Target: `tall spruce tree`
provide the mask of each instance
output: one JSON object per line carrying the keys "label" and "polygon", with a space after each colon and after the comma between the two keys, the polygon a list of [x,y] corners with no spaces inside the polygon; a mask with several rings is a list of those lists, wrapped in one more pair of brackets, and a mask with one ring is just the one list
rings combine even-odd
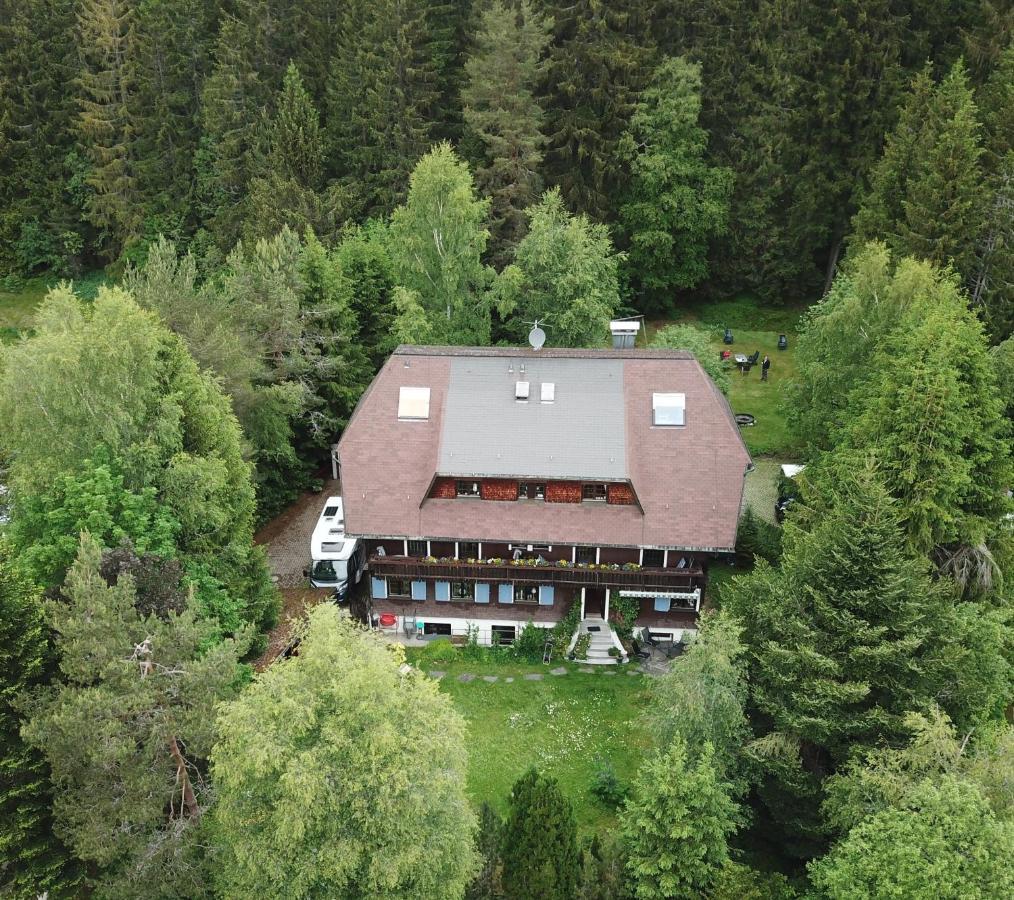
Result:
{"label": "tall spruce tree", "polygon": [[439,66],[431,45],[437,38],[433,21],[434,9],[423,0],[382,0],[378,3],[354,0],[343,10],[328,88],[327,120],[335,155],[335,174],[343,179],[366,213],[389,213],[406,194],[410,172],[428,150],[435,135],[435,112],[440,100]]}
{"label": "tall spruce tree", "polygon": [[915,79],[894,131],[888,136],[884,154],[873,173],[871,188],[853,222],[855,243],[883,238],[897,256],[912,256],[941,265],[952,264],[968,284],[975,282],[975,254],[986,203],[979,160],[982,152],[976,108],[964,66],[959,59],[939,84],[933,86],[928,65]]}
{"label": "tall spruce tree", "polygon": [[201,107],[202,142],[196,165],[203,219],[222,253],[231,249],[240,235],[248,211],[247,192],[263,111],[270,108],[273,93],[281,83],[286,67],[296,55],[306,28],[314,23],[306,21],[299,0],[242,0],[223,15],[212,53],[213,67],[202,88]]}
{"label": "tall spruce tree", "polygon": [[723,594],[724,604],[742,618],[748,649],[749,680],[755,730],[761,735],[751,749],[763,775],[760,792],[770,815],[784,830],[782,836],[790,852],[809,855],[822,844],[818,809],[823,781],[857,751],[903,735],[905,716],[942,698],[965,715],[964,702],[941,658],[958,653],[963,636],[954,615],[955,594],[946,581],[931,581],[928,561],[909,547],[903,527],[902,506],[888,494],[873,466],[851,455],[826,459],[803,485],[802,506],[785,527],[781,565],[776,571],[762,561],[753,574],[735,580]]}
{"label": "tall spruce tree", "polygon": [[87,182],[91,189],[88,212],[93,224],[103,232],[103,254],[114,260],[137,235],[141,224],[140,203],[136,180],[137,149],[131,111],[136,84],[136,58],[135,8],[128,0],[82,0],[78,10],[78,47],[83,63],[77,82],[79,113],[76,125],[79,140],[89,163]]}
{"label": "tall spruce tree", "polygon": [[503,841],[503,886],[506,897],[515,900],[537,897],[547,900],[572,900],[576,893],[580,868],[580,858],[577,846],[576,827],[572,805],[561,792],[555,780],[540,775],[531,768],[512,787]]}
{"label": "tall spruce tree", "polygon": [[29,721],[23,730],[26,740],[47,757],[55,787],[54,814],[77,854],[97,867],[97,892],[109,896],[201,897],[206,895],[202,842],[198,839],[204,814],[214,798],[210,783],[203,777],[215,733],[214,705],[236,692],[239,681],[238,657],[245,652],[248,640],[213,643],[211,623],[199,623],[192,609],[160,619],[156,614],[140,615],[134,579],[125,576],[109,587],[100,572],[101,548],[85,533],[79,555],[65,582],[66,601],[47,604],[47,620],[55,632],[62,679],[36,697],[24,699]]}
{"label": "tall spruce tree", "polygon": [[467,900],[495,900],[502,895],[500,884],[501,870],[502,843],[504,824],[500,816],[488,802],[482,802],[478,816],[479,821],[476,842],[476,847],[480,860],[480,869],[464,894]]}
{"label": "tall spruce tree", "polygon": [[628,280],[641,288],[651,308],[671,308],[674,302],[672,291],[694,287],[708,276],[709,239],[726,231],[733,178],[731,170],[708,165],[706,161],[707,135],[699,125],[701,68],[679,57],[665,60],[653,73],[651,82],[640,95],[621,147],[630,164],[630,181],[620,213],[621,225],[630,244],[627,254]]}
{"label": "tall spruce tree", "polygon": [[983,166],[986,180],[985,214],[977,249],[975,278],[970,290],[974,304],[983,309],[985,320],[994,339],[1002,340],[1014,331],[1014,208],[1014,45],[999,55],[995,68],[977,95],[983,122],[984,140]]}
{"label": "tall spruce tree", "polygon": [[1008,431],[1002,415],[1004,407],[981,324],[952,280],[935,273],[925,262],[899,268],[898,277],[918,279],[929,289],[916,295],[880,343],[870,361],[869,374],[851,399],[849,421],[840,444],[877,457],[887,489],[900,501],[903,520],[912,546],[922,553],[935,552],[942,563],[969,548],[984,547],[1009,508],[1004,494],[1012,476]]}
{"label": "tall spruce tree", "polygon": [[1,0],[0,5],[0,271],[18,271],[27,275],[46,269],[69,275],[80,263],[86,235],[82,209],[73,205],[68,197],[65,161],[75,141],[74,126],[78,111],[73,86],[78,64],[74,26],[76,0]]}
{"label": "tall spruce tree", "polygon": [[131,101],[131,123],[136,147],[135,186],[146,217],[143,237],[150,240],[158,231],[179,240],[195,225],[193,178],[195,158],[200,140],[200,119],[198,115],[201,88],[211,66],[210,52],[214,39],[219,4],[209,0],[184,0],[168,5],[158,0],[141,0],[136,3],[134,59],[133,63],[135,88]]}
{"label": "tall spruce tree", "polygon": [[704,895],[715,882],[729,858],[727,840],[736,829],[737,812],[719,766],[715,766],[712,746],[708,743],[690,753],[683,737],[676,737],[665,749],[657,751],[642,764],[632,795],[621,814],[621,826],[627,849],[627,870],[633,883],[633,894],[639,900],[688,900]]}
{"label": "tall spruce tree", "polygon": [[347,228],[332,255],[341,280],[341,290],[359,325],[359,343],[366,352],[373,369],[378,370],[394,346],[392,332],[396,311],[393,294],[396,286],[391,259],[387,249],[385,230],[379,223],[373,222],[364,227]]}
{"label": "tall spruce tree", "polygon": [[985,203],[979,159],[982,153],[977,109],[964,65],[959,59],[937,87],[914,152],[913,164],[915,175],[908,185],[903,203],[904,217],[898,224],[896,249],[901,253],[942,265],[952,264],[967,283],[974,275],[974,256]]}
{"label": "tall spruce tree", "polygon": [[647,12],[641,0],[578,0],[545,4],[554,21],[554,37],[546,79],[544,101],[548,113],[546,170],[550,183],[559,187],[568,208],[599,222],[611,221],[615,216],[622,176],[622,158],[617,149],[623,132],[627,130],[639,92],[647,82],[652,68],[653,52],[647,26]]}
{"label": "tall spruce tree", "polygon": [[16,705],[49,678],[51,662],[41,600],[26,578],[17,570],[4,547],[0,548],[0,728],[0,848],[0,894],[18,898],[48,894],[55,899],[78,896],[81,889],[81,874],[70,853],[55,834],[51,807],[53,802],[49,771],[42,753],[28,745],[20,735],[23,718]]}
{"label": "tall spruce tree", "polygon": [[278,93],[273,115],[265,118],[258,148],[251,165],[252,177],[249,188],[248,217],[243,227],[247,241],[275,236],[286,225],[300,235],[308,228],[329,241],[337,231],[342,204],[337,191],[325,189],[326,148],[318,113],[295,64],[290,64]]}
{"label": "tall spruce tree", "polygon": [[469,130],[483,145],[483,157],[476,169],[476,181],[481,192],[491,197],[491,256],[495,265],[504,263],[510,251],[524,235],[526,224],[524,209],[536,202],[541,192],[545,113],[535,92],[546,68],[544,54],[549,42],[551,23],[537,13],[529,0],[523,0],[517,9],[497,0],[481,13],[475,49],[464,65],[467,79],[461,95],[464,119]]}

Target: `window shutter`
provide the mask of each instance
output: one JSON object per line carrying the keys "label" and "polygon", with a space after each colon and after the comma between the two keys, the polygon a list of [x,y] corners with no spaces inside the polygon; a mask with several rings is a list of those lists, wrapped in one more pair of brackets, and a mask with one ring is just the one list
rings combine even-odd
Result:
{"label": "window shutter", "polygon": [[475,602],[478,603],[488,604],[490,591],[489,588],[489,584],[483,583],[476,583],[475,588]]}
{"label": "window shutter", "polygon": [[665,597],[656,597],[654,600],[654,611],[659,612],[670,612],[671,598]]}
{"label": "window shutter", "polygon": [[539,604],[541,605],[552,606],[554,602],[554,587],[551,585],[540,585],[539,590]]}
{"label": "window shutter", "polygon": [[421,580],[413,580],[411,584],[411,599],[419,601],[426,601],[426,582]]}
{"label": "window shutter", "polygon": [[513,584],[499,584],[498,597],[500,604],[513,604],[514,600],[513,595]]}
{"label": "window shutter", "polygon": [[387,599],[388,595],[386,578],[372,577],[372,595],[373,599]]}
{"label": "window shutter", "polygon": [[450,583],[445,581],[437,581],[435,584],[435,597],[437,601],[445,601],[449,602],[450,598]]}

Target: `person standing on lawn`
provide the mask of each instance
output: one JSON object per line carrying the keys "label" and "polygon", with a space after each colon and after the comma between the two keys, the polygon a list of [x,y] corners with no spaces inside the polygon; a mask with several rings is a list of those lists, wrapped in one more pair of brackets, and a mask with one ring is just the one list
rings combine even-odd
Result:
{"label": "person standing on lawn", "polygon": [[768,373],[770,366],[770,359],[768,355],[765,355],[761,366],[761,381],[768,381]]}

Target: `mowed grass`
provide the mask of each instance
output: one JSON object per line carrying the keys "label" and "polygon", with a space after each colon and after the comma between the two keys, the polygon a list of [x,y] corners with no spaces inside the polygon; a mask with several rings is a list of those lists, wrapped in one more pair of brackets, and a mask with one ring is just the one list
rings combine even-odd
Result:
{"label": "mowed grass", "polygon": [[14,292],[0,290],[0,340],[16,338],[21,332],[30,328],[33,320],[36,309],[48,290],[48,286],[42,280],[33,280]]}
{"label": "mowed grass", "polygon": [[[472,663],[459,659],[449,664],[424,663],[422,667],[446,671],[439,688],[450,697],[467,722],[469,760],[468,793],[476,806],[486,800],[505,815],[508,795],[513,783],[530,767],[557,779],[563,792],[573,803],[579,828],[583,834],[602,833],[616,825],[616,812],[602,803],[589,791],[601,758],[610,761],[622,783],[629,785],[650,742],[642,716],[650,701],[650,679],[642,675],[628,676],[626,667],[613,667],[614,675],[580,673],[575,664],[565,664],[568,675],[552,676],[547,665]],[[541,671],[545,677],[540,681],[525,681],[522,674]],[[459,682],[456,677],[465,671],[480,676],[468,683]],[[497,675],[496,683],[483,682],[481,675]],[[419,660],[418,651],[409,651],[409,660]]]}
{"label": "mowed grass", "polygon": [[[787,333],[789,348],[783,352],[777,349],[779,332],[734,330],[734,345],[723,345],[721,332],[712,334],[712,345],[716,354],[726,349],[749,356],[760,350],[759,362],[743,375],[735,365],[730,363],[730,402],[735,413],[750,413],[756,417],[756,424],[742,429],[743,436],[751,453],[759,455],[774,455],[793,459],[798,453],[797,442],[786,421],[782,407],[785,387],[795,374],[794,353],[794,333]],[[766,354],[770,357],[771,365],[766,382],[761,381],[761,362]]]}
{"label": "mowed grass", "polygon": [[[20,334],[30,331],[34,321],[36,310],[48,292],[59,280],[37,277],[22,282],[18,289],[13,291],[0,289],[0,341],[16,339]],[[93,299],[99,287],[109,280],[102,271],[94,271],[72,281],[73,288],[78,295],[87,300]]]}
{"label": "mowed grass", "polygon": [[[707,330],[716,356],[724,350],[748,355],[760,350],[759,362],[744,375],[733,363],[729,363],[731,387],[729,399],[735,413],[750,413],[756,417],[756,424],[741,431],[751,454],[759,456],[775,456],[785,462],[799,456],[798,443],[785,421],[782,405],[785,385],[795,376],[794,353],[798,322],[804,307],[766,307],[746,294],[724,301],[687,307],[668,319],[651,321],[648,328],[649,341],[655,331],[670,323],[685,322]],[[759,363],[766,353],[771,359],[768,381],[762,383]],[[732,328],[734,342],[731,346],[723,344],[723,334],[726,327]],[[783,332],[788,338],[788,350],[778,350],[778,338]]]}

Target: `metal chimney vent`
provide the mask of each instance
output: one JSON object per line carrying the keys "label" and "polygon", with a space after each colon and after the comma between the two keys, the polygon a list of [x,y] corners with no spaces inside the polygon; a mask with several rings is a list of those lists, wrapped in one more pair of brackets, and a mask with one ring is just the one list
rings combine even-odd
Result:
{"label": "metal chimney vent", "polygon": [[614,349],[633,349],[641,326],[641,322],[636,320],[614,320],[610,322],[610,329]]}

